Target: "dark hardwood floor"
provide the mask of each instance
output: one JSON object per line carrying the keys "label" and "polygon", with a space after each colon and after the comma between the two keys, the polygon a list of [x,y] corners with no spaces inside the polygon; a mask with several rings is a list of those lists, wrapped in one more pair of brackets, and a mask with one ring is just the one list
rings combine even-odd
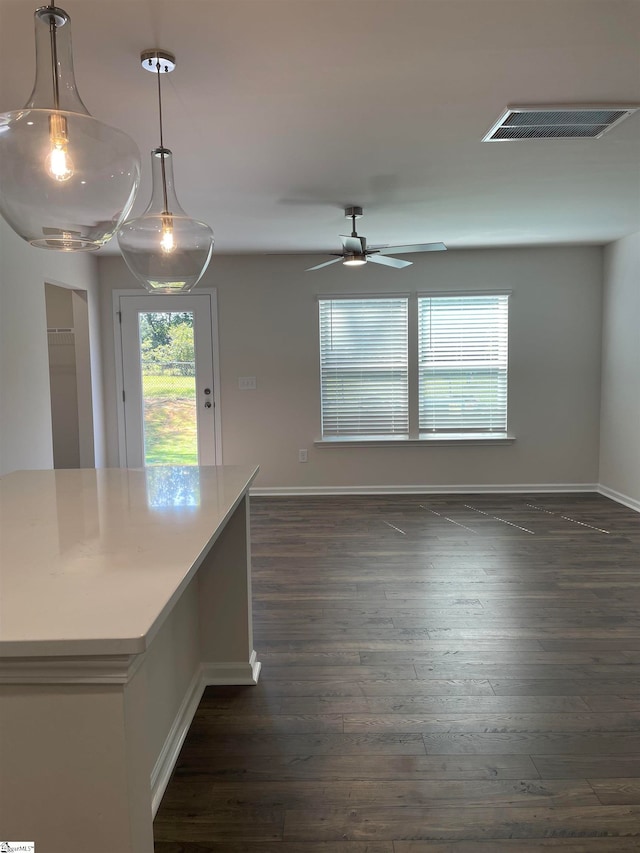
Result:
{"label": "dark hardwood floor", "polygon": [[506,495],[407,496],[252,499],[255,647],[264,666],[258,687],[207,689],[155,821],[156,853],[528,853],[551,850],[567,853],[624,853],[640,849],[640,515],[597,495]]}

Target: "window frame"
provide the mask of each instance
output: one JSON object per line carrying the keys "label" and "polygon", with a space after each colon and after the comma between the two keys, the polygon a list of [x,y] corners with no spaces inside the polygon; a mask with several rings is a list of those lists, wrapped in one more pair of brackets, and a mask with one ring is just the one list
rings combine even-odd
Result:
{"label": "window frame", "polygon": [[[322,397],[320,339],[320,302],[326,300],[393,299],[407,299],[408,329],[408,384],[409,430],[406,434],[395,433],[372,435],[347,434],[322,436],[314,441],[314,446],[322,447],[351,446],[380,446],[479,445],[507,445],[515,442],[515,435],[510,431],[509,402],[509,387],[511,382],[510,357],[511,338],[509,334],[511,323],[512,290],[490,289],[443,291],[426,291],[391,293],[322,293],[315,296],[318,304],[317,327],[318,338],[316,351],[319,359],[319,387],[318,392],[320,429],[322,430]],[[463,431],[453,433],[437,432],[419,432],[419,421],[418,298],[461,297],[466,296],[507,296],[507,429],[503,431],[474,432]]]}

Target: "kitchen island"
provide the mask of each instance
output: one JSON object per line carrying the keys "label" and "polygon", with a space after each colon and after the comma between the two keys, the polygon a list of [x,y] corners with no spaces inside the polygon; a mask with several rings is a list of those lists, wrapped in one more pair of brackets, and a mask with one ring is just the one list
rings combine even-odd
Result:
{"label": "kitchen island", "polygon": [[0,478],[0,838],[35,842],[35,850],[51,853],[153,853],[152,821],[206,684],[256,684],[259,672],[252,636],[248,489],[258,470],[252,467],[219,467],[154,467],[141,470],[109,469],[17,472]]}

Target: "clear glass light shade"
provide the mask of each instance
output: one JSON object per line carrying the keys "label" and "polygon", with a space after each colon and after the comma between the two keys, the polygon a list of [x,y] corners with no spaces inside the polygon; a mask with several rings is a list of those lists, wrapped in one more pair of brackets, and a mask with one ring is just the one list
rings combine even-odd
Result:
{"label": "clear glass light shade", "polygon": [[140,181],[140,156],[136,145],[130,137],[90,116],[78,93],[73,73],[69,14],[58,8],[44,7],[35,12],[36,54],[36,81],[29,101],[23,109],[0,114],[0,213],[19,236],[35,246],[66,251],[98,249],[111,238],[131,208]]}
{"label": "clear glass light shade", "polygon": [[188,217],[179,204],[175,195],[171,150],[159,147],[152,152],[152,176],[153,186],[151,202],[144,213],[139,217],[126,221],[118,232],[118,242],[124,259],[134,276],[150,291],[170,293],[186,292],[192,289],[202,276],[210,261],[214,245],[213,232],[206,224]]}

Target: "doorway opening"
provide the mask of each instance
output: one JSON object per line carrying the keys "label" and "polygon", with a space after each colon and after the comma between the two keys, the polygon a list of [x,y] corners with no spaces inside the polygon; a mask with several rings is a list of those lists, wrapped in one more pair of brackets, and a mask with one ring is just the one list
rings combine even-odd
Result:
{"label": "doorway opening", "polygon": [[45,283],[45,298],[48,345],[54,468],[93,468],[95,464],[93,409],[89,341],[89,324],[87,296],[86,292]]}

